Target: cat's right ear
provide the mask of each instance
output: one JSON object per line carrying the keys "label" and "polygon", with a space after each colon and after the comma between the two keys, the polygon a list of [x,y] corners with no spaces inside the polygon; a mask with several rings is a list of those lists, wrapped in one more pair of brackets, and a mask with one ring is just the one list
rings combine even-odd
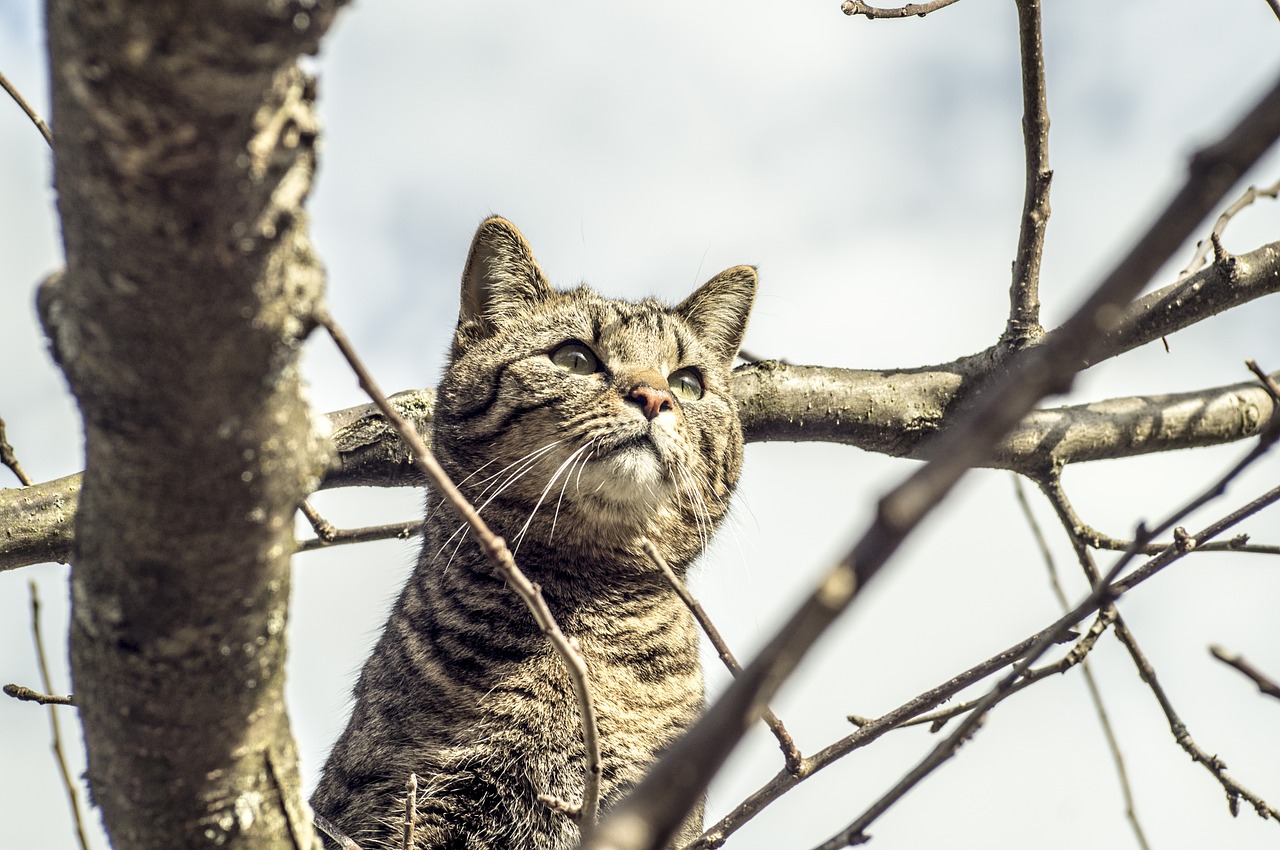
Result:
{"label": "cat's right ear", "polygon": [[537,304],[550,298],[554,292],[534,258],[530,246],[515,225],[502,217],[492,216],[481,223],[473,239],[461,283],[459,327],[477,321],[481,327],[491,328],[523,313]]}

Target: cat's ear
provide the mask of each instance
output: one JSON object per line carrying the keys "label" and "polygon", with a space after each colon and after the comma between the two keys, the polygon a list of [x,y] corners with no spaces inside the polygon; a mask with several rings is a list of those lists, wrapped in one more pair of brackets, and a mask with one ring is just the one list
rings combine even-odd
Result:
{"label": "cat's ear", "polygon": [[685,319],[726,363],[731,364],[741,345],[757,289],[757,276],[755,267],[743,265],[731,268],[713,277],[677,307],[675,312]]}
{"label": "cat's ear", "polygon": [[492,216],[481,223],[474,236],[462,277],[459,325],[475,320],[488,325],[500,324],[551,297],[554,292],[534,258],[531,248],[516,226],[502,217]]}

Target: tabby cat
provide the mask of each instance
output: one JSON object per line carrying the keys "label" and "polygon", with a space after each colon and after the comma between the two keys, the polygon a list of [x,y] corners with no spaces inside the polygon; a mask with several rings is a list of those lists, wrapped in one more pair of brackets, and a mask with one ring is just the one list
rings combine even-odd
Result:
{"label": "tabby cat", "polygon": [[[633,303],[606,299],[584,286],[563,293],[552,289],[517,228],[496,216],[481,223],[462,277],[460,317],[434,415],[433,448],[445,470],[514,552],[521,569],[537,583],[565,634],[576,640],[587,663],[598,716],[602,755],[602,811],[615,804],[701,711],[703,696],[697,633],[692,617],[639,546],[646,535],[682,575],[724,515],[741,467],[742,437],[728,376],[744,333],[756,288],[755,269],[742,265],[718,274],[674,309],[651,299]],[[416,847],[437,850],[568,850],[578,845],[574,819],[539,802],[542,794],[575,804],[582,799],[585,761],[577,703],[561,659],[450,509],[429,499],[424,548],[355,689],[354,713],[329,757],[311,805],[365,849],[398,847],[409,772],[420,777]],[[701,804],[678,840],[699,834]]]}

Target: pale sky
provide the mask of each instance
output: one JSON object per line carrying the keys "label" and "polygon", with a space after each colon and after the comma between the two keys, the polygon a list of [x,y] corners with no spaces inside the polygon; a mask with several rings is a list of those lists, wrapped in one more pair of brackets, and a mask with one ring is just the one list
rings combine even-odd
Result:
{"label": "pale sky", "polygon": [[[610,296],[681,298],[717,270],[743,262],[759,265],[762,287],[745,344],[759,356],[859,368],[918,366],[947,361],[989,346],[1002,329],[1023,184],[1015,4],[966,0],[921,20],[869,21],[842,16],[838,2],[452,3],[364,0],[346,11],[318,59],[324,144],[312,209],[314,242],[329,271],[330,306],[386,389],[434,385],[457,309],[457,280],[473,227],[492,212],[519,224],[554,283],[588,282]],[[1046,325],[1062,320],[1182,178],[1188,154],[1223,130],[1280,71],[1280,23],[1263,0],[1047,1],[1045,38],[1054,181],[1042,286]],[[878,715],[1030,634],[1057,614],[1038,551],[1016,505],[1008,474],[974,473],[798,673],[774,706],[809,754],[851,731],[846,714]],[[874,847],[1134,848],[1112,763],[1078,670],[1005,702],[970,745],[873,826]],[[1280,805],[1280,706],[1207,655],[1216,642],[1280,676],[1280,574],[1275,557],[1206,555],[1185,560],[1123,601],[1121,609],[1199,745],[1223,758],[1241,783]],[[861,531],[877,498],[915,465],[835,445],[751,445],[735,511],[699,570],[695,588],[740,658],[748,658],[827,564]],[[60,262],[47,147],[14,105],[0,99],[0,246],[6,265],[0,292],[0,415],[27,470],[44,481],[82,468],[75,410],[33,319],[34,284]],[[288,707],[310,785],[345,718],[349,689],[415,556],[415,545],[389,542],[298,557],[296,561]],[[1151,847],[1275,847],[1278,827],[1245,810],[1232,820],[1218,784],[1181,752],[1120,644],[1108,636],[1092,656]],[[1280,369],[1280,303],[1274,295],[1145,348],[1086,373],[1072,401],[1186,390],[1245,381],[1244,358]],[[896,731],[801,786],[730,839],[730,849],[807,848],[829,838],[895,782],[937,742],[924,729]],[[1177,506],[1248,449],[1243,445],[1070,468],[1066,487],[1089,522],[1117,537]],[[0,699],[0,822],[12,846],[73,847],[42,709]],[[66,566],[0,572],[0,681],[38,685],[30,644],[27,580],[38,582],[59,690],[66,690]],[[48,116],[40,11],[32,0],[0,4],[0,68]],[[319,495],[320,510],[342,527],[415,518],[421,494],[363,490]],[[761,730],[742,747],[711,794],[709,818],[724,812],[782,767],[773,741]],[[324,339],[309,343],[305,363],[316,408],[329,411],[365,400]],[[1280,204],[1261,202],[1229,227],[1226,248],[1250,251],[1280,234]],[[1186,525],[1192,530],[1275,485],[1280,459],[1272,456]],[[1085,592],[1062,534],[1036,502],[1073,598]],[[1280,543],[1276,508],[1243,526],[1259,542]],[[1273,154],[1249,176],[1258,185],[1280,180],[1280,155]],[[62,710],[73,756],[83,767],[73,711]],[[1193,251],[1187,245],[1155,285],[1168,284]],[[708,655],[711,692],[727,680]],[[106,846],[92,814],[94,849]]]}

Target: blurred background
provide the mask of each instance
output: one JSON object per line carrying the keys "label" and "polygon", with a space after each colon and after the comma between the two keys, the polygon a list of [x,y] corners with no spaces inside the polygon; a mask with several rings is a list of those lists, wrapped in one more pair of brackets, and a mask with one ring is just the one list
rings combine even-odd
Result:
{"label": "blurred background", "polygon": [[[312,209],[314,244],[328,268],[330,307],[387,391],[435,385],[457,309],[457,282],[473,227],[491,212],[516,221],[557,285],[586,281],[611,296],[681,298],[722,267],[757,264],[763,281],[745,347],[757,356],[859,368],[926,366],[993,344],[1003,327],[1024,182],[1015,4],[968,0],[919,20],[873,21],[841,15],[838,2],[451,3],[386,0],[352,5],[317,58],[325,136]],[[1263,0],[1130,0],[1044,4],[1054,186],[1041,288],[1046,327],[1061,321],[1181,181],[1189,154],[1224,130],[1280,70],[1280,22]],[[879,715],[1048,624],[1059,610],[1008,473],[972,473],[792,680],[774,706],[808,754],[851,732],[846,714]],[[1035,686],[999,707],[973,742],[872,827],[876,847],[1135,847],[1111,759],[1078,670]],[[1196,741],[1274,806],[1280,803],[1280,706],[1207,654],[1216,642],[1280,676],[1280,559],[1207,553],[1181,562],[1119,604]],[[733,515],[698,569],[696,589],[739,657],[746,660],[867,522],[876,500],[914,464],[829,445],[750,445]],[[33,316],[34,285],[61,262],[48,148],[17,107],[0,97],[0,411],[22,464],[39,481],[82,468],[78,417]],[[288,704],[310,784],[346,718],[351,685],[415,556],[415,542],[384,542],[302,555],[296,559]],[[1280,833],[1246,807],[1232,820],[1219,785],[1176,746],[1156,702],[1110,635],[1090,656],[1127,762],[1138,811],[1152,847],[1275,847]],[[1197,389],[1248,380],[1244,358],[1280,369],[1280,303],[1272,295],[1209,321],[1086,372],[1069,402]],[[937,742],[918,727],[893,733],[806,782],[731,838],[730,848],[804,848],[824,840],[863,811]],[[1089,523],[1120,538],[1182,503],[1249,449],[1245,444],[1069,468],[1065,486]],[[3,699],[0,705],[0,814],[6,846],[74,847],[43,708]],[[0,680],[38,687],[26,583],[39,586],[56,690],[67,691],[65,565],[0,572]],[[41,6],[33,0],[0,3],[0,67],[46,118],[49,114]],[[423,497],[416,490],[319,493],[314,502],[340,528],[417,518]],[[775,744],[762,727],[740,748],[711,792],[709,819],[720,815],[782,768]],[[323,412],[366,401],[325,338],[314,338],[304,360],[314,405]],[[1276,484],[1280,458],[1271,456],[1185,524],[1194,530]],[[1225,247],[1241,253],[1280,237],[1280,204],[1260,201],[1226,230]],[[1086,592],[1062,533],[1038,496],[1034,502],[1073,598]],[[1257,542],[1280,543],[1275,507],[1244,524]],[[62,709],[74,771],[84,769],[74,710]],[[1280,180],[1280,156],[1274,152],[1250,176],[1259,185]],[[1189,244],[1153,284],[1167,285],[1193,254]],[[728,677],[708,653],[709,690],[722,690]],[[92,812],[92,847],[107,846]]]}

